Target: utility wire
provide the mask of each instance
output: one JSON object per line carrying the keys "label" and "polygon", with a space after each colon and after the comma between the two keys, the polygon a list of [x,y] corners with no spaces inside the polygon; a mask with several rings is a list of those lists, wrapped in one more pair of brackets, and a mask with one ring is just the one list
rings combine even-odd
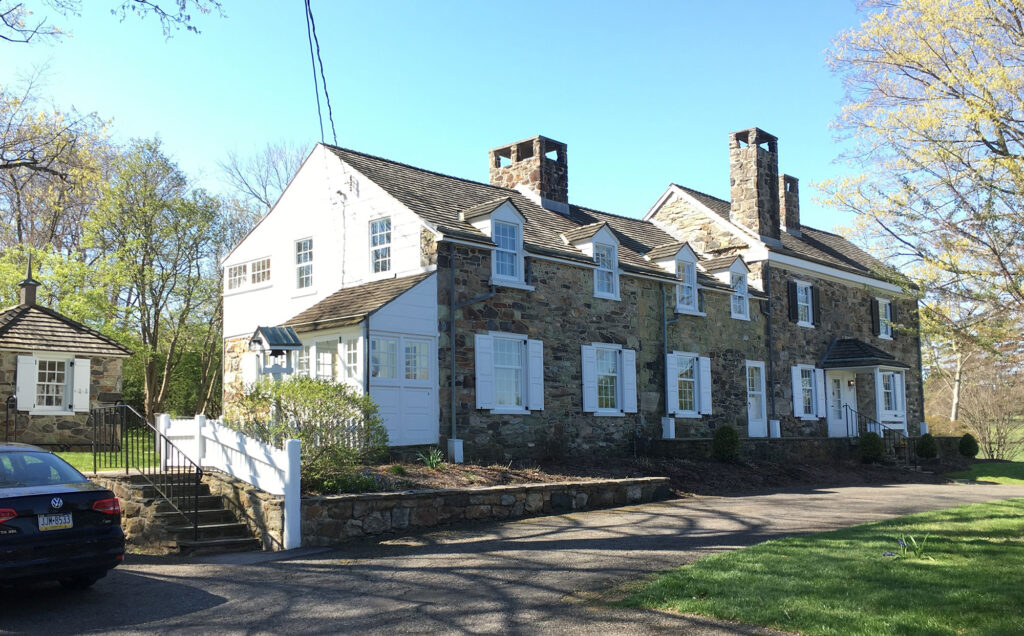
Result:
{"label": "utility wire", "polygon": [[307,36],[309,43],[311,61],[311,65],[314,81],[314,90],[316,98],[317,109],[319,121],[321,142],[324,143],[324,133],[319,92],[319,87],[317,79],[316,68],[310,22],[311,14],[309,5],[307,0],[306,5]]}
{"label": "utility wire", "polygon": [[[307,35],[312,34],[312,42],[315,43],[316,57],[319,66],[320,78],[322,85],[332,133],[333,144],[337,146],[337,138],[332,109],[328,92],[320,50],[316,29],[315,22],[310,4],[311,0],[305,0],[306,11],[307,15]],[[318,115],[320,116],[321,136],[323,142],[323,124],[319,106],[319,92],[317,96],[318,106]],[[316,80],[316,66],[314,66],[314,80]],[[311,43],[311,58],[312,56],[312,45]]]}

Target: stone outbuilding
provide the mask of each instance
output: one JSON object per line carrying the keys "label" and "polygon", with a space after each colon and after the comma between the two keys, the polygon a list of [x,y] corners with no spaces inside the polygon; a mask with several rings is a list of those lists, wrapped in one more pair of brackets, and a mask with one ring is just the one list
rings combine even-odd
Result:
{"label": "stone outbuilding", "polygon": [[90,409],[100,405],[100,398],[117,400],[121,389],[123,360],[131,355],[131,351],[114,340],[49,308],[36,304],[36,293],[39,283],[33,279],[30,264],[27,278],[20,283],[20,304],[0,312],[0,394],[5,400],[4,439],[56,449],[86,449],[91,447],[92,433],[88,423]]}

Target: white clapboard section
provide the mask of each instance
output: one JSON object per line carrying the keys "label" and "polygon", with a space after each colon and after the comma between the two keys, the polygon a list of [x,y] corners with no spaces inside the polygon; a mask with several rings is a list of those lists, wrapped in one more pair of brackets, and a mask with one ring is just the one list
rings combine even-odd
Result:
{"label": "white clapboard section", "polygon": [[[301,491],[300,474],[300,441],[286,440],[283,450],[258,441],[228,428],[219,422],[200,415],[190,419],[173,419],[166,415],[159,415],[157,420],[161,434],[191,460],[202,467],[215,469],[271,494],[284,496],[284,549],[296,548],[301,546],[300,505]],[[171,453],[162,453],[161,468],[167,469]]]}

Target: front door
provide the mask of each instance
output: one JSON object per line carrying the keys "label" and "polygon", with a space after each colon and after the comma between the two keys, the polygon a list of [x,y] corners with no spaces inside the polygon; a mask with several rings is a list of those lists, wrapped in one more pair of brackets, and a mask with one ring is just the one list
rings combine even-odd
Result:
{"label": "front door", "polygon": [[[828,433],[829,437],[841,437],[856,436],[856,418],[847,408],[856,410],[856,374],[849,371],[828,371],[827,376],[827,408]],[[851,423],[848,428],[848,418]]]}
{"label": "front door", "polygon": [[747,393],[748,403],[748,437],[768,437],[766,410],[765,387],[765,366],[763,362],[747,361],[746,366]]}

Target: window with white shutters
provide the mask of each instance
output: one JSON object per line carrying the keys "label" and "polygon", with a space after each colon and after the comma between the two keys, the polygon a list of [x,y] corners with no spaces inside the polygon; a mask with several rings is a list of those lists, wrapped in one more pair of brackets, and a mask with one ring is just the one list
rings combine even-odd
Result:
{"label": "window with white shutters", "polygon": [[634,350],[623,349],[617,345],[594,343],[582,346],[581,351],[583,390],[583,410],[601,415],[618,415],[637,412],[636,355]]}
{"label": "window with white shutters", "polygon": [[793,407],[795,416],[801,419],[809,420],[822,418],[826,416],[825,405],[825,394],[824,371],[811,365],[796,365],[791,368],[792,374]]}
{"label": "window with white shutters", "polygon": [[531,340],[522,335],[497,332],[478,334],[474,336],[477,408],[499,413],[523,413],[544,408],[544,386],[543,343],[538,340]]}
{"label": "window with white shutters", "polygon": [[34,413],[84,412],[89,410],[91,386],[90,359],[69,357],[24,355],[17,357],[15,385],[16,410]]}

